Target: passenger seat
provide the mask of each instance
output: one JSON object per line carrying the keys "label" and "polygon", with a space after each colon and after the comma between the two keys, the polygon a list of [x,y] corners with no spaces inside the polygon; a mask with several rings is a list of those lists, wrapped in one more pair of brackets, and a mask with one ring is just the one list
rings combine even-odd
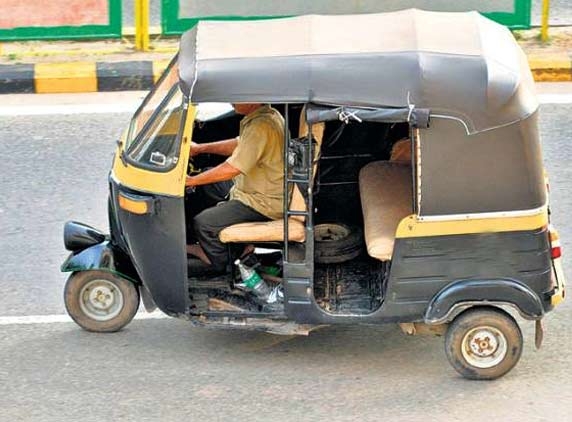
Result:
{"label": "passenger seat", "polygon": [[359,185],[364,223],[364,233],[368,253],[371,257],[383,261],[391,260],[393,252],[396,231],[400,221],[412,213],[412,170],[409,162],[378,161],[370,163],[362,168],[359,175]]}

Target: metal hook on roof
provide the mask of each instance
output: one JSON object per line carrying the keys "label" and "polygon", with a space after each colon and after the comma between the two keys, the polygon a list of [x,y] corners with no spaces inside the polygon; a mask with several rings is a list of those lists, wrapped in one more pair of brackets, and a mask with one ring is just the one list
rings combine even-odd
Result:
{"label": "metal hook on roof", "polygon": [[362,119],[357,116],[357,111],[353,111],[353,112],[345,110],[343,107],[338,113],[338,116],[339,120],[340,120],[346,124],[348,124],[350,120],[351,119],[352,119],[360,123],[362,123]]}
{"label": "metal hook on roof", "polygon": [[411,120],[411,118],[415,105],[411,103],[411,98],[410,91],[408,91],[407,96],[407,101],[409,110],[407,120],[409,123]]}

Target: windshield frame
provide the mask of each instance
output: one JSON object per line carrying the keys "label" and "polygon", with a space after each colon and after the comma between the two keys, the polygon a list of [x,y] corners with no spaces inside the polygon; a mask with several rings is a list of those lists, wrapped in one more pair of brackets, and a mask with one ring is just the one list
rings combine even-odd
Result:
{"label": "windshield frame", "polygon": [[[151,113],[146,121],[137,134],[133,134],[135,127],[135,123],[140,115],[151,100],[157,93],[162,84],[171,74],[178,62],[178,53],[169,63],[164,71],[151,90],[144,99],[135,112],[130,120],[126,138],[125,139],[125,150],[128,152],[132,147],[132,145],[138,143],[143,134],[147,131],[151,123],[158,112],[173,94],[173,87],[178,86],[180,82],[173,83],[173,85],[168,87],[164,96]],[[183,92],[183,96],[186,97],[186,96]]]}
{"label": "windshield frame", "polygon": [[[124,160],[135,167],[154,172],[161,173],[165,173],[170,171],[177,166],[181,153],[180,148],[186,125],[189,107],[188,97],[182,92],[177,84],[173,86],[165,97],[157,107],[153,113],[145,126],[140,132],[135,140],[123,152]],[[177,93],[178,90],[181,94],[182,100],[181,106],[182,110],[179,122],[179,126],[174,143],[175,147],[178,151],[176,158],[170,165],[163,168],[154,165],[139,161],[131,157],[131,153],[140,143],[146,139],[146,136],[158,116],[158,113],[162,111]]]}

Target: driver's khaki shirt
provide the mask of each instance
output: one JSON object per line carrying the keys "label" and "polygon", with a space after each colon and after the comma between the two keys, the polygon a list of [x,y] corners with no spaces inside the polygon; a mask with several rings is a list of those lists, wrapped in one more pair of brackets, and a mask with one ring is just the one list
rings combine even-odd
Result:
{"label": "driver's khaki shirt", "polygon": [[233,153],[226,161],[242,173],[234,178],[234,186],[231,191],[230,199],[238,200],[267,217],[274,220],[282,218],[283,212],[284,121],[279,112],[269,106],[263,106],[241,120],[238,144]]}

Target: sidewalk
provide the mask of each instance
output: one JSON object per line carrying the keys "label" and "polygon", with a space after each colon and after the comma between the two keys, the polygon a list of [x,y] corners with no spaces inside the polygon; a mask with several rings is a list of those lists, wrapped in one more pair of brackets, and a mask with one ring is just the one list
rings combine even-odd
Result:
{"label": "sidewalk", "polygon": [[0,94],[15,93],[60,93],[110,91],[145,90],[150,89],[176,53],[178,46],[178,38],[153,40],[153,50],[146,52],[136,52],[132,43],[124,39],[86,42],[70,41],[32,41],[5,43],[0,45]]}
{"label": "sidewalk", "polygon": [[[178,38],[157,38],[152,40],[153,50],[144,53],[134,51],[133,44],[125,39],[87,42],[67,41],[39,41],[17,42],[0,44],[0,94],[11,93],[48,93],[147,90],[151,88],[176,52],[178,45]],[[541,82],[557,82],[572,81],[572,27],[550,28],[551,41],[543,45],[539,40],[539,29],[515,32],[515,37],[527,55],[535,80]]]}

